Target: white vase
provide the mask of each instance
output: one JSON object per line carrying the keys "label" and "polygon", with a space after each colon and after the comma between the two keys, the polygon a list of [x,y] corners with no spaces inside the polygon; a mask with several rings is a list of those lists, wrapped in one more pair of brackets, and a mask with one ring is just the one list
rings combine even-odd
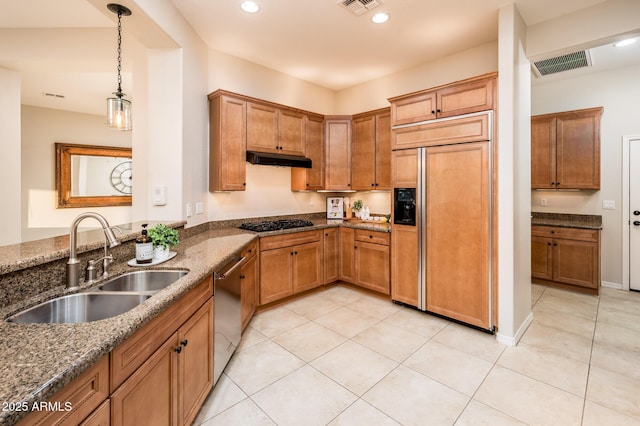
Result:
{"label": "white vase", "polygon": [[153,258],[155,260],[164,260],[168,258],[170,253],[169,248],[170,247],[165,248],[161,246],[156,246],[158,247],[154,247]]}

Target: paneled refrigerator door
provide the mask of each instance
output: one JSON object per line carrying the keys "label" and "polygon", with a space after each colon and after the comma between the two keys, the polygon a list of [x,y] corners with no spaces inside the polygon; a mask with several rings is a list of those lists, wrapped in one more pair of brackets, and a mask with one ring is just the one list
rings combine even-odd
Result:
{"label": "paneled refrigerator door", "polygon": [[422,201],[419,215],[421,232],[423,273],[426,292],[425,309],[484,329],[492,329],[490,289],[491,236],[490,229],[491,218],[490,187],[491,183],[490,164],[490,145],[488,141],[425,148],[422,157],[421,190],[418,198]]}

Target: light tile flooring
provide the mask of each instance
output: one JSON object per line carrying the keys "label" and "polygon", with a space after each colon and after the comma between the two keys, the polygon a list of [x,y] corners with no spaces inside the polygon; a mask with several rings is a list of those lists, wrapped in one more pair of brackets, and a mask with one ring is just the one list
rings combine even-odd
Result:
{"label": "light tile flooring", "polygon": [[424,425],[640,425],[640,294],[603,288],[599,297],[532,285],[532,300],[534,320],[517,347],[507,347],[497,342],[494,336],[385,301],[344,286],[337,286],[256,315],[245,332],[240,346],[195,421],[196,425]]}

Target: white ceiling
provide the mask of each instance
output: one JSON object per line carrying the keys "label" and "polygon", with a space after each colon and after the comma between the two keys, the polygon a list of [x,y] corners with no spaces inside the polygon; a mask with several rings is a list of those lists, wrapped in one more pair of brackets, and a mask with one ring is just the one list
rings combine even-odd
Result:
{"label": "white ceiling", "polygon": [[[240,0],[171,0],[210,48],[251,61],[333,90],[338,90],[497,39],[497,11],[511,0],[384,0],[384,5],[357,17],[339,6],[335,0],[256,0],[262,7],[259,13],[251,15],[239,10]],[[104,99],[115,90],[115,18],[99,0],[26,0],[16,1],[0,0],[3,12],[0,16],[0,67],[22,72],[22,95],[25,103],[48,107],[103,114]],[[606,0],[514,0],[528,26],[600,3]],[[128,68],[126,44],[131,42],[126,16],[123,20],[123,55],[125,72]],[[369,18],[377,11],[388,11],[392,17],[386,24],[374,25]],[[130,74],[123,75],[123,91],[131,87]],[[65,95],[65,99],[42,96],[44,92]],[[594,52],[594,65],[604,63]]]}

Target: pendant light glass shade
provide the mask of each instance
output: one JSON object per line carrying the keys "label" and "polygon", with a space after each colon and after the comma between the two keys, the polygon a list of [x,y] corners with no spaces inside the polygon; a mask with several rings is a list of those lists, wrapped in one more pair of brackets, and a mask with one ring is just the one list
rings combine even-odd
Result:
{"label": "pendant light glass shade", "polygon": [[107,98],[107,124],[109,127],[113,127],[119,130],[132,130],[131,109],[131,102],[120,97]]}

